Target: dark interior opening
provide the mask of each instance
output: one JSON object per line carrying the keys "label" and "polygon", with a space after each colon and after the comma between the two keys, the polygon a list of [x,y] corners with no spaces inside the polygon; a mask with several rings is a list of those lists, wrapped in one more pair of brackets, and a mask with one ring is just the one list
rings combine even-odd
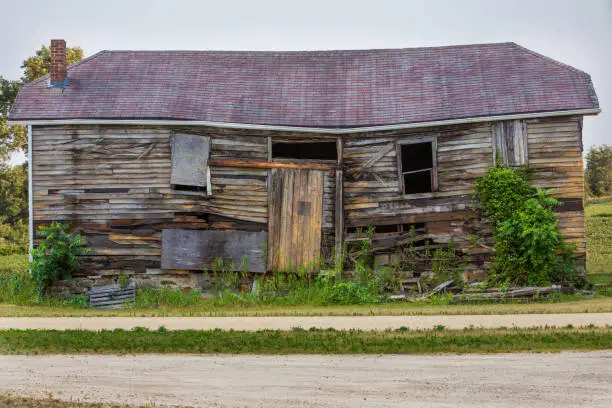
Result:
{"label": "dark interior opening", "polygon": [[412,194],[432,192],[432,176],[431,171],[426,171],[422,172],[418,172],[406,174],[404,176],[404,194]]}
{"label": "dark interior opening", "polygon": [[306,142],[302,143],[290,142],[272,142],[272,157],[275,158],[300,159],[321,160],[337,160],[337,150],[335,141],[331,141],[327,142]]}
{"label": "dark interior opening", "polygon": [[206,187],[187,185],[173,184],[172,187],[174,190],[189,191],[193,191],[204,192],[206,191]]}
{"label": "dark interior opening", "polygon": [[425,142],[423,143],[405,144],[401,146],[402,171],[404,188],[404,193],[409,194],[433,192],[433,159],[432,148],[433,146],[431,142]]}
{"label": "dark interior opening", "polygon": [[390,233],[399,232],[399,228],[398,225],[393,224],[391,225],[379,225],[374,227],[374,233],[380,233],[378,234],[385,233]]}

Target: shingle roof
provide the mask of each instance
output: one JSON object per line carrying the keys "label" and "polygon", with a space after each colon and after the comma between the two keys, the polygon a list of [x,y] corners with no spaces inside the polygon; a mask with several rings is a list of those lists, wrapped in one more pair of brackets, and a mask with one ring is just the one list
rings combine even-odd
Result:
{"label": "shingle roof", "polygon": [[512,43],[501,43],[428,48],[291,52],[181,51],[103,51],[68,68],[69,86],[63,90],[48,87],[48,78],[44,77],[22,87],[10,116],[10,120],[71,119],[148,119],[187,120],[306,127],[352,127],[414,123],[498,115],[598,108],[598,103],[588,74]]}

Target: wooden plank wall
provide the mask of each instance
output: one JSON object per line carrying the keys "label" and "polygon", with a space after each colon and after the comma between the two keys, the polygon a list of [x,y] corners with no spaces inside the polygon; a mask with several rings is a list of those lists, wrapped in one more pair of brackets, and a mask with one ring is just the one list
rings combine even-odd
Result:
{"label": "wooden plank wall", "polygon": [[554,189],[551,195],[565,203],[558,209],[559,228],[566,241],[576,244],[578,254],[585,256],[586,251],[583,202],[584,195],[581,117],[544,118],[527,121],[528,141],[529,167],[534,169],[533,176],[534,183],[544,189]]}
{"label": "wooden plank wall", "polygon": [[[255,231],[266,231],[268,218],[267,186],[269,169],[263,168],[211,166],[212,195],[208,196],[206,192],[177,190],[171,187],[171,155],[170,136],[177,133],[207,136],[211,141],[210,159],[234,159],[264,161],[268,159],[268,133],[197,127],[78,126],[33,127],[33,161],[35,226],[49,224],[53,219],[71,223],[73,229],[83,234],[92,252],[83,258],[86,266],[85,274],[90,276],[113,275],[120,273],[161,274],[161,237],[163,229],[209,229]],[[324,176],[322,242],[324,249],[333,245],[334,233],[335,170],[327,170]]]}
{"label": "wooden plank wall", "polygon": [[[491,124],[479,124],[467,126],[424,129],[417,131],[389,132],[379,136],[345,140],[344,167],[346,175],[344,189],[345,216],[348,226],[366,226],[399,223],[414,223],[448,218],[449,214],[441,215],[441,213],[452,213],[465,210],[471,202],[472,190],[476,179],[483,174],[492,163]],[[436,136],[438,140],[437,162],[439,192],[404,196],[399,190],[396,150],[393,146],[401,138]],[[375,154],[380,151],[388,151],[383,157],[365,171],[355,172],[355,168],[361,168]]]}
{"label": "wooden plank wall", "polygon": [[161,232],[163,228],[199,228],[208,227],[202,216],[207,210],[206,193],[172,190],[170,184],[170,141],[171,129],[151,127],[73,126],[40,127],[36,125],[33,129],[33,194],[35,227],[56,220],[71,222],[73,230],[82,232],[92,252],[84,258],[87,275],[115,274],[120,271],[138,273],[159,273],[161,249]]}
{"label": "wooden plank wall", "polygon": [[[268,223],[268,168],[211,166],[212,197],[205,192],[173,190],[170,182],[171,166],[170,137],[174,132],[196,134],[211,137],[210,159],[236,159],[263,162],[268,161],[268,136],[288,138],[306,137],[302,134],[195,127],[79,126],[33,126],[34,226],[56,220],[72,222],[74,229],[83,232],[92,251],[85,259],[89,275],[115,274],[121,272],[160,274],[161,235],[162,229],[212,229],[266,231]],[[485,227],[472,219],[471,202],[474,183],[493,163],[492,123],[481,123],[446,127],[358,134],[343,137],[343,193],[344,219],[347,227],[425,223],[429,236],[441,241],[455,239],[467,247],[467,235],[481,234],[485,243],[490,238]],[[527,120],[529,166],[534,169],[534,182],[544,188],[555,188],[553,195],[566,203],[559,211],[559,225],[566,239],[577,244],[579,253],[584,253],[583,176],[580,116]],[[395,144],[401,138],[437,136],[438,189],[435,193],[405,196],[400,191]],[[334,242],[336,170],[325,170],[323,185],[322,249],[326,255],[332,255]]]}

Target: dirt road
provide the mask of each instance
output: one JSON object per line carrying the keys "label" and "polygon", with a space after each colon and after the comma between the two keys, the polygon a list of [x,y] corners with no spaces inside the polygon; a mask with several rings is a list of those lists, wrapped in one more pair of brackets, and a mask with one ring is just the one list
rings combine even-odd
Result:
{"label": "dirt road", "polygon": [[185,330],[190,329],[199,330],[216,329],[253,330],[270,329],[289,330],[294,327],[301,327],[307,329],[312,327],[323,328],[376,330],[395,329],[404,326],[413,329],[430,329],[437,325],[442,325],[450,329],[462,329],[469,326],[489,328],[508,327],[566,326],[570,324],[576,327],[591,325],[600,326],[612,325],[612,313],[573,313],[571,314],[530,314],[508,315],[451,315],[429,316],[348,316],[292,317],[144,317],[63,317],[53,318],[25,317],[14,318],[0,317],[0,329],[52,329],[61,330],[72,329],[95,330],[120,328],[131,329],[138,326],[156,329],[163,325],[169,330]]}
{"label": "dirt road", "polygon": [[612,407],[612,351],[583,353],[478,355],[454,356],[229,356],[152,355],[130,356],[0,356],[0,392],[12,391],[18,394],[32,396],[48,396],[50,392],[55,398],[132,403],[137,404],[154,403],[164,405],[182,404],[200,407],[393,407],[510,407],[527,406],[531,408],[550,407],[558,408],[579,406]]}

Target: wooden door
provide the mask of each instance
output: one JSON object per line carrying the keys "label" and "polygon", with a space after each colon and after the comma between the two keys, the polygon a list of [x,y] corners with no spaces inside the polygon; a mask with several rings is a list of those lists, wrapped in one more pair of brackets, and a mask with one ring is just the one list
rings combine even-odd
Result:
{"label": "wooden door", "polygon": [[298,169],[276,168],[271,170],[271,180],[269,191],[268,269],[275,271],[296,271],[301,266],[307,265],[313,267],[318,264],[320,253],[322,217],[323,171]]}

